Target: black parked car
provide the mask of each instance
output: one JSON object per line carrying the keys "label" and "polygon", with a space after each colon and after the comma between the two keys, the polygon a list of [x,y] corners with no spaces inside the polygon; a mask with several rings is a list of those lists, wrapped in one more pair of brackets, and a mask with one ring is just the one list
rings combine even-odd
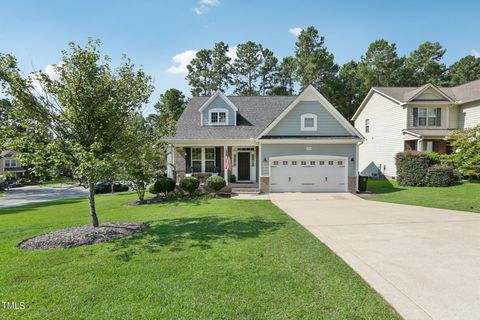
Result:
{"label": "black parked car", "polygon": [[[102,183],[97,183],[95,186],[95,194],[111,193],[112,191],[112,183],[110,182],[100,182]],[[128,191],[129,190],[129,186],[125,184],[123,184],[119,182],[114,182],[113,185],[113,191],[116,192]]]}

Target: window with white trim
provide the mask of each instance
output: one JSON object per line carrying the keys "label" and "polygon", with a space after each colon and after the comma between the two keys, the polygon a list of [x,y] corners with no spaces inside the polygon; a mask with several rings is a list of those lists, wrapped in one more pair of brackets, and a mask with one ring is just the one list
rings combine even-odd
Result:
{"label": "window with white trim", "polygon": [[205,172],[214,172],[215,170],[215,148],[206,148],[204,149],[205,167]]}
{"label": "window with white trim", "polygon": [[195,172],[201,172],[202,170],[202,148],[192,148],[191,151],[191,163],[192,171]]}
{"label": "window with white trim", "polygon": [[215,149],[214,147],[208,147],[204,148],[200,147],[191,147],[191,167],[193,172],[215,172],[216,168]]}
{"label": "window with white trim", "polygon": [[5,159],[5,167],[8,168],[18,167],[19,165],[17,160],[13,159]]}
{"label": "window with white trim", "polygon": [[370,131],[370,119],[365,119],[365,133],[369,133]]}
{"label": "window with white trim", "polygon": [[304,131],[316,131],[317,129],[317,115],[313,114],[305,114],[301,115],[301,130]]}
{"label": "window with white trim", "polygon": [[209,124],[212,125],[227,125],[228,123],[228,110],[226,109],[218,108],[216,109],[211,109],[209,112]]}
{"label": "window with white trim", "polygon": [[280,161],[273,161],[272,164],[272,166],[278,166],[279,162]]}
{"label": "window with white trim", "polygon": [[301,161],[301,165],[303,166],[306,166],[307,164],[307,162],[305,161]]}
{"label": "window with white trim", "polygon": [[288,161],[283,161],[282,164],[284,165],[288,165]]}

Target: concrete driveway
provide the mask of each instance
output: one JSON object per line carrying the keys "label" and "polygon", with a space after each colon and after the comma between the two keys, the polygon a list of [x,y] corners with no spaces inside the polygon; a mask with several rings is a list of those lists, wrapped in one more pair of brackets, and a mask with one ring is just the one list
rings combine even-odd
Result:
{"label": "concrete driveway", "polygon": [[311,194],[286,193],[269,195],[272,201],[305,227],[343,259],[378,292],[406,319],[480,319],[480,214],[386,203],[364,200],[352,194]]}
{"label": "concrete driveway", "polygon": [[29,186],[18,188],[13,188],[9,191],[4,192],[3,197],[0,197],[0,209],[10,207],[18,206],[33,203],[79,196],[85,196],[89,193],[85,188],[76,186],[62,185],[55,186]]}

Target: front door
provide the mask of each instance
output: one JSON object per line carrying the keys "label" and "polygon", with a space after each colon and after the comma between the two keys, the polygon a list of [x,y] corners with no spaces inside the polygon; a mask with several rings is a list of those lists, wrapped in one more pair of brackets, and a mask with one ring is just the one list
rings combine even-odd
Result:
{"label": "front door", "polygon": [[238,180],[241,181],[246,181],[250,180],[250,153],[248,152],[238,152]]}

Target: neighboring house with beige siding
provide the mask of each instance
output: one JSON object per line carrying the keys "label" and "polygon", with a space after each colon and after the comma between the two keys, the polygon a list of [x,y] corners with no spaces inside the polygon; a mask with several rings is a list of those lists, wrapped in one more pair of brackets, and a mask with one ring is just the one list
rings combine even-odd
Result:
{"label": "neighboring house with beige siding", "polygon": [[437,152],[443,154],[451,153],[450,142],[448,137],[454,130],[472,127],[480,124],[480,79],[455,87],[439,87],[429,84],[419,87],[375,87],[371,89],[352,119],[355,123],[355,128],[363,134],[366,140],[359,147],[360,166],[361,174],[371,176],[384,175],[391,178],[396,176],[395,156],[398,152],[411,150]]}
{"label": "neighboring house with beige siding", "polygon": [[20,164],[18,160],[14,158],[15,152],[16,151],[10,150],[2,150],[4,151],[0,151],[0,181],[4,181],[3,177],[7,171],[13,173],[13,178],[17,179],[21,178],[25,174],[25,170]]}

